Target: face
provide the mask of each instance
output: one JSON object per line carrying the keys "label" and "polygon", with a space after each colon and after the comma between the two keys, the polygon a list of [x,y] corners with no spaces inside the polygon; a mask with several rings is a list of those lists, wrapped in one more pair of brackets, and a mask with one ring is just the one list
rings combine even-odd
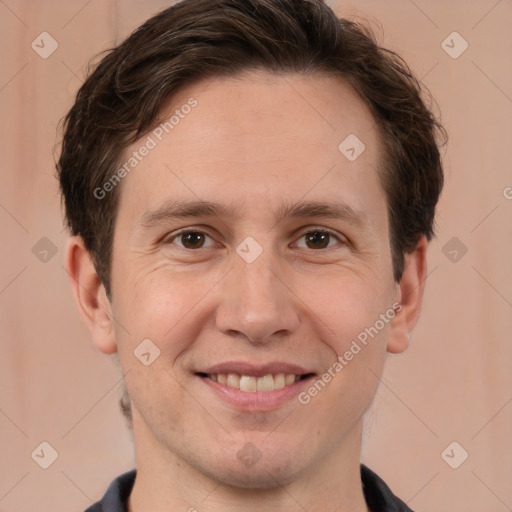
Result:
{"label": "face", "polygon": [[[181,112],[169,133],[154,131],[149,134],[155,144],[122,181],[113,252],[112,277],[112,311],[116,345],[133,409],[135,443],[164,460],[175,460],[201,474],[243,487],[271,487],[325,466],[334,467],[336,461],[359,444],[362,417],[374,395],[389,343],[393,337],[393,304],[399,297],[399,288],[393,280],[386,199],[379,181],[380,143],[372,115],[355,92],[339,78],[295,75],[274,76],[256,72],[236,78],[197,83],[181,90],[161,113],[166,120],[179,108]],[[338,146],[352,133],[366,146],[356,159],[349,160]],[[127,158],[149,140],[145,136],[127,151]],[[147,366],[133,355],[143,351]]]}

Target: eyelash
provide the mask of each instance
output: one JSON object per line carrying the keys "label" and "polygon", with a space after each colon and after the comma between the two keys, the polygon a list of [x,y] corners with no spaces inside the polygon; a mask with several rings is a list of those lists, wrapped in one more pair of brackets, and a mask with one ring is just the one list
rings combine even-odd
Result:
{"label": "eyelash", "polygon": [[[322,227],[313,227],[309,228],[301,233],[298,238],[299,239],[310,233],[324,233],[334,237],[340,244],[345,246],[349,243],[345,240],[341,239],[340,235],[334,231],[328,228]],[[173,242],[176,239],[181,235],[189,233],[196,233],[203,234],[207,236],[213,240],[212,236],[206,232],[198,229],[185,228],[181,230],[164,238],[162,241],[165,244],[169,244],[174,245]],[[178,246],[183,249],[189,251],[197,251],[201,249],[207,249],[210,247],[201,247],[197,249],[189,249],[184,247]],[[330,249],[336,246],[332,246],[327,248],[317,249],[309,249],[317,252],[324,251]]]}

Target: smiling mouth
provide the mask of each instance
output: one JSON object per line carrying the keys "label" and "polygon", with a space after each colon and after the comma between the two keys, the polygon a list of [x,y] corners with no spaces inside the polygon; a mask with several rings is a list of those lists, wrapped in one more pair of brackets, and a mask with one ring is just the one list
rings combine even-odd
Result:
{"label": "smiling mouth", "polygon": [[314,375],[313,373],[301,375],[280,373],[276,374],[269,374],[259,377],[245,375],[241,375],[233,373],[223,374],[208,374],[200,372],[196,374],[201,377],[231,388],[245,392],[257,392],[255,391],[269,392],[291,386],[296,382],[306,379]]}

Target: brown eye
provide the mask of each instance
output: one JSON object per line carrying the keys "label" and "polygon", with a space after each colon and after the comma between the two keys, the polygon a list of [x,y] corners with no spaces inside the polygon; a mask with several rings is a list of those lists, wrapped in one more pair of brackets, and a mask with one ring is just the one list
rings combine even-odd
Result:
{"label": "brown eye", "polygon": [[202,247],[204,243],[204,234],[195,232],[185,233],[180,235],[181,240],[184,247],[193,249]]}
{"label": "brown eye", "polygon": [[342,240],[335,234],[328,231],[318,229],[320,230],[314,230],[304,233],[300,239],[305,241],[297,243],[297,246],[301,248],[314,249],[325,249],[333,246],[339,243],[343,244]]}
{"label": "brown eye", "polygon": [[318,249],[327,247],[329,243],[330,239],[330,235],[328,233],[320,232],[313,232],[311,233],[307,233],[305,236],[306,241],[306,245],[310,248]]}
{"label": "brown eye", "polygon": [[[213,240],[206,234],[202,232],[196,231],[184,231],[174,236],[169,242],[185,249],[198,249],[212,246]],[[210,241],[210,245],[206,245],[209,239]]]}

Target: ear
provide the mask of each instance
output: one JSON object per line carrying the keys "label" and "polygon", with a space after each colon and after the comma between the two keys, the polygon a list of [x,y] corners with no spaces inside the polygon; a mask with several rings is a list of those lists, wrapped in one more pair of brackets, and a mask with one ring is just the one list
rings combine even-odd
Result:
{"label": "ear", "polygon": [[402,306],[395,309],[395,315],[391,322],[391,333],[387,348],[388,352],[395,353],[403,352],[409,346],[409,337],[418,320],[422,302],[426,276],[426,255],[428,242],[425,236],[422,236],[413,252],[405,256],[405,265],[403,274],[400,282],[397,286],[395,297],[396,302]]}
{"label": "ear", "polygon": [[97,274],[91,257],[81,237],[75,236],[68,241],[65,258],[66,269],[78,309],[92,336],[93,342],[99,350],[107,354],[111,354],[117,351],[117,347],[113,325],[111,306],[104,287]]}

